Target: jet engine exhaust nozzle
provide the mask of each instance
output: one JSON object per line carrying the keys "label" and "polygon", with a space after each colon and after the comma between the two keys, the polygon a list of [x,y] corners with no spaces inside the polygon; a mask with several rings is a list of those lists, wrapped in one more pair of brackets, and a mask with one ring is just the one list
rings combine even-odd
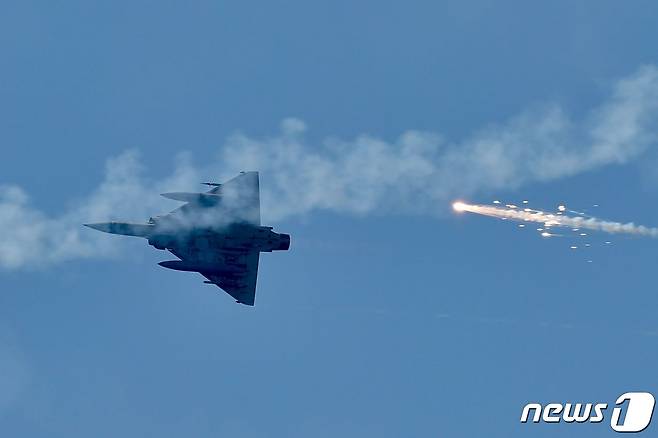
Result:
{"label": "jet engine exhaust nozzle", "polygon": [[280,233],[280,243],[279,247],[276,248],[276,250],[289,250],[291,242],[291,238],[289,234]]}

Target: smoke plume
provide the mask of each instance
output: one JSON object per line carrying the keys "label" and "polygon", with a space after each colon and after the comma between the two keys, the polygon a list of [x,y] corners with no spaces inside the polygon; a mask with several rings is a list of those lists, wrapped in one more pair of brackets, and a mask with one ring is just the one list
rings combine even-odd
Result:
{"label": "smoke plume", "polygon": [[230,136],[222,147],[217,162],[195,167],[184,155],[177,159],[174,175],[161,180],[147,179],[136,152],[127,152],[107,162],[104,182],[86,197],[59,215],[48,215],[34,206],[23,189],[14,185],[0,185],[0,267],[19,268],[29,264],[48,264],[76,258],[110,255],[121,241],[81,227],[81,223],[117,219],[145,220],[151,215],[164,212],[176,206],[157,197],[161,191],[200,190],[198,183],[213,175],[218,181],[234,175],[241,170],[260,170],[262,180],[262,215],[265,222],[322,210],[361,215],[377,211],[414,214],[437,214],[437,208],[457,196],[469,196],[481,191],[505,190],[536,182],[555,180],[608,165],[626,163],[636,158],[656,142],[658,131],[658,67],[646,66],[615,83],[608,98],[581,118],[571,119],[559,105],[548,105],[523,112],[502,124],[484,127],[461,141],[450,142],[437,132],[406,131],[392,142],[364,134],[350,140],[330,139],[311,145],[305,139],[306,125],[299,119],[284,119],[280,134],[267,138],[256,138],[240,133]]}

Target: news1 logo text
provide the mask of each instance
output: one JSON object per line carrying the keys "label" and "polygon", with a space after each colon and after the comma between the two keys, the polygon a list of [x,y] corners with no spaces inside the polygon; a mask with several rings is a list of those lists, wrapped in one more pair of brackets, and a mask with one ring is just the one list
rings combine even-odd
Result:
{"label": "news1 logo text", "polygon": [[[601,423],[607,418],[608,408],[608,403],[549,403],[545,405],[537,403],[529,403],[524,406],[521,415],[520,423],[543,423]],[[636,433],[641,432],[648,428],[651,422],[655,405],[655,397],[649,392],[627,392],[618,397],[612,410],[609,422],[611,429],[617,432]]]}

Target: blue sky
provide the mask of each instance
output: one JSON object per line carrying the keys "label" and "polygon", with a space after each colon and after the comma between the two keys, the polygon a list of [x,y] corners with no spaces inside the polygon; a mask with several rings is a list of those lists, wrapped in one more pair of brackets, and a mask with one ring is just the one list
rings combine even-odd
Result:
{"label": "blue sky", "polygon": [[[538,152],[586,153],[591,126],[614,129],[599,112],[615,102],[615,90],[644,66],[658,65],[658,7],[652,2],[553,2],[541,5],[518,1],[420,2],[157,2],[135,1],[100,5],[87,2],[17,2],[0,7],[0,183],[3,187],[0,283],[0,428],[3,436],[238,436],[242,437],[483,436],[613,436],[608,425],[519,425],[522,406],[529,402],[613,402],[621,393],[638,389],[658,393],[658,330],[654,240],[612,236],[613,245],[597,245],[590,264],[563,239],[546,241],[499,220],[452,215],[448,205],[454,196],[485,203],[497,198],[547,207],[563,202],[578,209],[598,204],[601,217],[658,226],[655,86],[645,87],[646,129],[614,150],[620,156],[543,178],[525,171]],[[156,263],[168,257],[136,239],[117,239],[74,227],[75,249],[59,257],[57,236],[110,207],[134,220],[175,207],[156,194],[232,174],[255,162],[271,206],[282,192],[305,197],[305,204],[286,196],[283,210],[262,211],[267,223],[293,236],[291,252],[262,255],[256,307],[247,308],[201,283],[201,277],[161,269]],[[420,145],[438,147],[437,160],[479,150],[472,139],[517,139],[515,153],[483,169],[478,153],[460,161],[458,176],[440,169],[425,179],[394,164],[409,132],[424,132]],[[320,156],[326,177],[287,193],[281,180],[318,171],[307,158]],[[549,140],[534,135],[537,121],[551,120],[545,108],[560,108],[566,122]],[[300,146],[297,154],[279,155],[281,144]],[[264,153],[266,161],[254,161],[245,143]],[[499,166],[512,166],[512,177],[497,180]],[[35,242],[19,238],[32,228],[40,238]],[[28,255],[8,264],[9,250]],[[374,150],[376,160],[350,152]],[[360,183],[354,194],[341,183]],[[10,214],[26,214],[19,224]],[[108,174],[107,161],[119,164]]]}

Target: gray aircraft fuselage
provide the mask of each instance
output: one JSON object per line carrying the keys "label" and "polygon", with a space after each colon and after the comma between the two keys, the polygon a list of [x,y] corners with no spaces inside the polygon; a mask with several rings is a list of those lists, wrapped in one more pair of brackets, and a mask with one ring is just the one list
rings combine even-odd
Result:
{"label": "gray aircraft fuselage", "polygon": [[102,232],[146,238],[149,244],[160,250],[167,250],[180,259],[160,262],[159,266],[179,271],[197,272],[207,278],[206,283],[214,284],[235,298],[238,303],[254,306],[260,252],[284,251],[290,248],[290,235],[272,231],[272,227],[260,225],[259,177],[257,172],[241,172],[238,176],[223,184],[212,183],[210,191],[202,193],[175,192],[162,194],[167,198],[186,203],[170,213],[152,218],[146,223],[110,222],[84,224],[89,227]]}
{"label": "gray aircraft fuselage", "polygon": [[160,224],[152,219],[149,224],[139,224],[124,222],[112,222],[84,224],[91,228],[108,233],[147,238],[149,244],[160,250],[171,249],[177,246],[182,245],[202,251],[211,248],[217,248],[226,251],[236,250],[237,251],[252,250],[260,252],[271,252],[277,250],[288,250],[290,245],[290,235],[286,234],[273,232],[271,227],[239,223],[233,223],[221,228],[209,227],[196,228],[184,227],[177,228],[169,224]]}

